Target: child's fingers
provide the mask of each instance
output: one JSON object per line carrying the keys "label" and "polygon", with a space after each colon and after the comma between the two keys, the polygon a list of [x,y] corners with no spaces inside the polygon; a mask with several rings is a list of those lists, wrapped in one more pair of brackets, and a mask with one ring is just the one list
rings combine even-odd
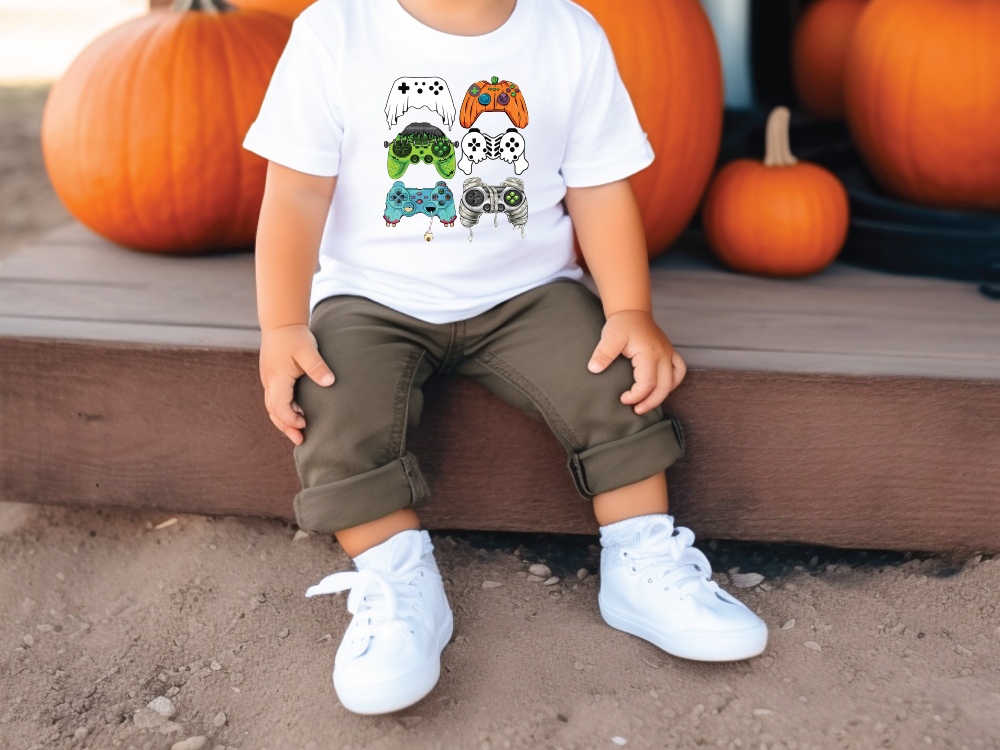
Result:
{"label": "child's fingers", "polygon": [[670,359],[664,357],[657,362],[657,378],[656,385],[645,399],[634,407],[636,414],[642,414],[659,406],[665,399],[674,386],[675,380],[673,368]]}
{"label": "child's fingers", "polygon": [[315,348],[306,346],[297,351],[294,356],[297,363],[308,377],[321,386],[331,385],[335,379],[332,372]]}
{"label": "child's fingers", "polygon": [[621,398],[622,402],[628,404],[636,404],[646,398],[656,387],[658,378],[656,361],[650,353],[643,352],[633,357],[632,362],[634,370],[634,384],[631,389],[623,394]]}
{"label": "child's fingers", "polygon": [[305,420],[303,416],[295,411],[292,407],[295,380],[282,376],[276,376],[271,379],[266,394],[265,402],[268,412],[279,428],[285,431],[285,427],[290,429],[301,428],[305,427]]}
{"label": "child's fingers", "polygon": [[282,422],[275,414],[269,412],[269,416],[276,427],[286,435],[295,445],[299,445],[303,440],[303,438],[300,431],[290,427]]}
{"label": "child's fingers", "polygon": [[605,328],[601,338],[588,364],[588,369],[595,374],[602,371],[621,354],[627,342],[627,337]]}
{"label": "child's fingers", "polygon": [[673,383],[671,389],[672,390],[679,385],[686,375],[687,369],[686,364],[681,356],[675,351],[674,351],[671,358],[671,362],[673,370]]}

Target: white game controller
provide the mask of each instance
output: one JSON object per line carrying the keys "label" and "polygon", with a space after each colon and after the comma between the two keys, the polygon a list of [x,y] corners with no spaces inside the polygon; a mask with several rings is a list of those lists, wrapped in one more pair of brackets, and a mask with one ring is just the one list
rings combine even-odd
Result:
{"label": "white game controller", "polygon": [[456,109],[446,82],[442,79],[434,77],[401,77],[394,82],[390,91],[385,109],[388,125],[390,129],[408,109],[425,107],[439,114],[449,130],[456,117]]}
{"label": "white game controller", "polygon": [[467,174],[471,174],[472,166],[488,158],[493,159],[498,158],[514,166],[515,174],[519,175],[530,166],[524,157],[525,143],[523,136],[514,128],[510,128],[504,133],[494,136],[483,133],[476,128],[471,128],[461,141],[462,156],[457,166]]}

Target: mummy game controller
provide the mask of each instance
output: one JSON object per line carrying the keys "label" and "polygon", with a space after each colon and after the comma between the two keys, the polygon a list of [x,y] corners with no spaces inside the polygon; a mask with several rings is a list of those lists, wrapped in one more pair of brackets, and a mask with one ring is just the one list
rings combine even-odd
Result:
{"label": "mummy game controller", "polygon": [[469,129],[483,112],[505,112],[515,127],[522,128],[528,125],[528,111],[520,90],[516,85],[508,81],[501,81],[495,76],[489,81],[480,81],[472,85],[467,91],[461,108],[460,125]]}
{"label": "mummy game controller", "polygon": [[472,239],[472,227],[478,223],[483,213],[494,213],[494,223],[496,227],[496,214],[505,213],[512,228],[519,228],[524,239],[524,227],[528,219],[528,206],[523,182],[519,179],[509,176],[500,186],[487,186],[477,176],[465,180],[463,186],[463,194],[459,208],[459,215],[462,225],[470,229],[470,243]]}
{"label": "mummy game controller", "polygon": [[385,110],[388,125],[390,129],[408,109],[426,107],[440,115],[448,129],[452,127],[456,114],[455,106],[445,80],[435,77],[401,77],[394,82],[390,90]]}
{"label": "mummy game controller", "polygon": [[456,212],[452,192],[445,182],[439,180],[434,187],[420,189],[406,188],[403,182],[396,181],[387,194],[384,218],[387,226],[396,226],[402,217],[420,214],[430,217],[432,223],[435,215],[444,226],[452,227],[456,218]]}
{"label": "mummy game controller", "polygon": [[515,174],[519,175],[530,166],[524,157],[525,143],[523,136],[514,128],[510,128],[504,133],[494,136],[482,133],[476,128],[471,128],[461,141],[462,155],[461,159],[458,163],[458,167],[467,174],[471,174],[472,166],[488,158],[493,159],[498,158],[514,166]]}
{"label": "mummy game controller", "polygon": [[440,129],[427,123],[411,123],[391,142],[384,142],[383,146],[389,148],[387,163],[389,176],[395,179],[402,177],[409,165],[422,163],[433,164],[441,178],[448,179],[454,177],[456,165],[455,158],[457,142],[451,142]]}

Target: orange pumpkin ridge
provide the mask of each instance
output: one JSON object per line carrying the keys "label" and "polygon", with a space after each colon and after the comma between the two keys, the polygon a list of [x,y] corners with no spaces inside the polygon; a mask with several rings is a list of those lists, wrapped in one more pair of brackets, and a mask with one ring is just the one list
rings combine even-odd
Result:
{"label": "orange pumpkin ridge", "polygon": [[849,209],[846,191],[834,175],[817,165],[799,161],[792,155],[788,141],[789,110],[778,106],[769,116],[766,133],[767,147],[764,163],[749,159],[739,159],[725,166],[714,179],[704,201],[703,224],[707,240],[720,259],[735,270],[773,276],[802,276],[822,270],[836,257],[846,238],[849,219]]}
{"label": "orange pumpkin ridge", "polygon": [[217,0],[198,0],[199,6],[215,10],[185,10],[193,0],[178,0],[175,10],[157,10],[113,29],[84,49],[50,92],[41,123],[43,153],[51,182],[67,209],[81,222],[114,242],[139,250],[185,253],[253,245],[268,162],[242,147],[242,140],[258,112],[271,75],[290,33],[290,22],[269,12],[220,7]]}

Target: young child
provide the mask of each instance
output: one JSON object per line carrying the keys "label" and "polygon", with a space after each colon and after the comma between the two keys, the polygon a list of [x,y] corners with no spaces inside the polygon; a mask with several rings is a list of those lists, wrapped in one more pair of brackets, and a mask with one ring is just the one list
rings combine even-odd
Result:
{"label": "young child", "polygon": [[[683,453],[679,426],[659,405],[684,377],[686,366],[652,318],[648,262],[641,220],[627,177],[649,165],[654,156],[618,73],[608,40],[592,15],[568,0],[319,0],[299,16],[244,146],[270,160],[256,246],[258,306],[262,333],[260,371],[269,418],[290,438],[303,489],[295,498],[296,521],[303,529],[334,534],[358,571],[334,573],[306,592],[308,596],[351,590],[346,606],[354,616],[336,655],[332,681],[344,707],[365,715],[395,711],[422,699],[438,682],[441,652],[451,638],[453,619],[427,534],[413,509],[429,496],[416,459],[406,448],[406,431],[422,412],[422,384],[432,373],[451,372],[472,377],[505,401],[542,417],[565,447],[577,489],[592,503],[602,532],[600,610],[607,623],[681,657],[711,661],[745,659],[764,651],[768,629],[755,614],[716,585],[690,530],[672,526],[664,470]],[[573,246],[574,229],[601,298],[582,285]]]}

